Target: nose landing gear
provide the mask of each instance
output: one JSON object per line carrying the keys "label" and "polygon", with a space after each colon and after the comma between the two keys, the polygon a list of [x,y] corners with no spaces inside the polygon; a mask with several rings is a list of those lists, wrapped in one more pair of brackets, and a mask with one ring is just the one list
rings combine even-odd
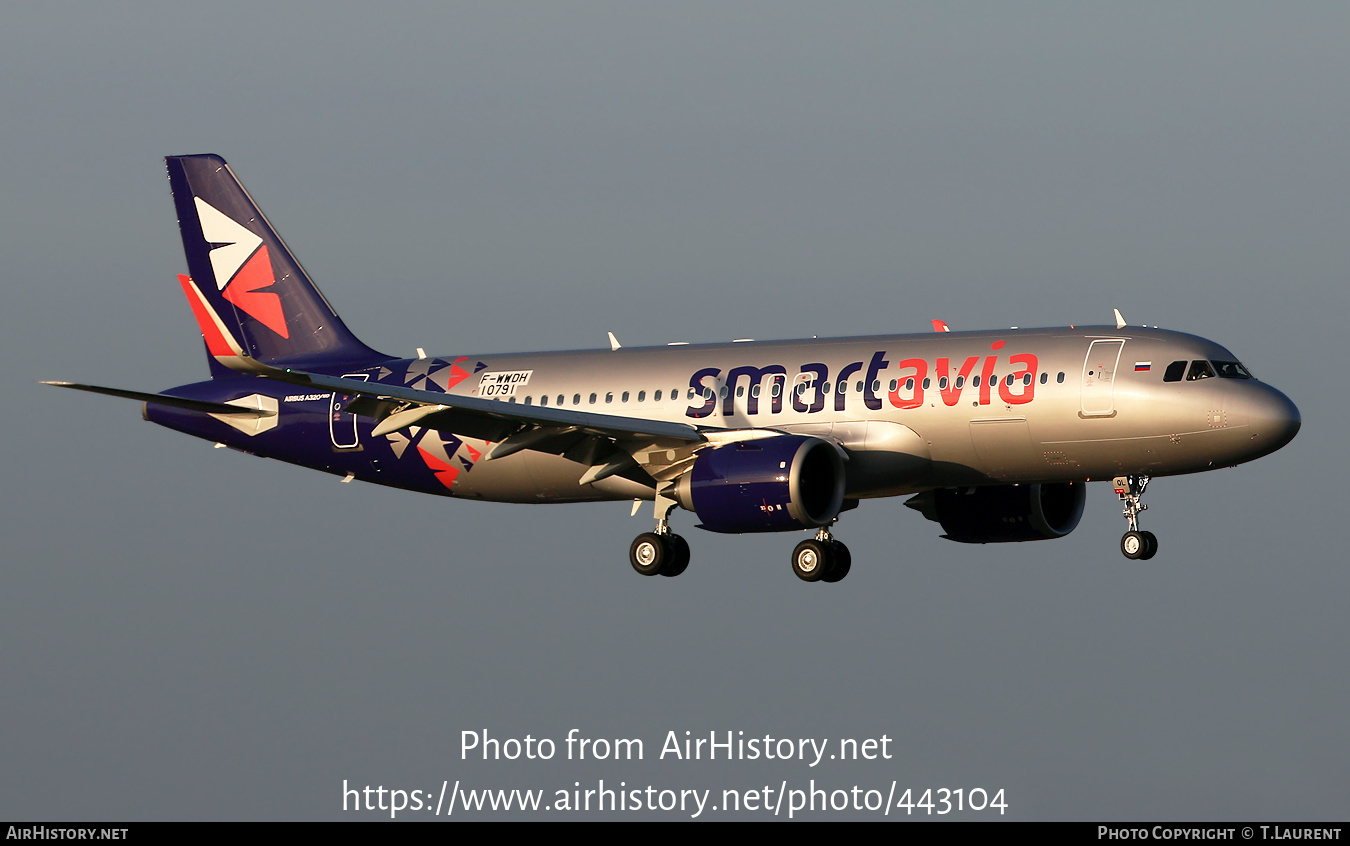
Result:
{"label": "nose landing gear", "polygon": [[1149,507],[1142,503],[1142,497],[1151,477],[1146,475],[1138,476],[1119,476],[1114,478],[1114,487],[1119,499],[1125,503],[1123,512],[1128,524],[1128,530],[1121,538],[1121,550],[1125,557],[1132,560],[1147,560],[1153,558],[1158,549],[1158,542],[1154,533],[1138,530],[1138,514]]}

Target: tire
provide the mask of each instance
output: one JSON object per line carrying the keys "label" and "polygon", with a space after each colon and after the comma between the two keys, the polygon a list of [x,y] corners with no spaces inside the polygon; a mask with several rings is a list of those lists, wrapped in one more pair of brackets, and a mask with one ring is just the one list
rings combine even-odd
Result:
{"label": "tire", "polygon": [[1136,560],[1148,557],[1149,545],[1144,533],[1136,531],[1130,531],[1123,534],[1120,545],[1122,553],[1127,559]]}
{"label": "tire", "polygon": [[670,534],[665,537],[670,553],[670,557],[666,564],[661,567],[660,574],[667,577],[673,577],[681,575],[687,568],[690,561],[690,547],[683,537],[675,534]]}
{"label": "tire", "polygon": [[849,573],[851,569],[851,554],[847,546],[841,542],[833,541],[831,553],[833,559],[831,565],[823,579],[826,583],[836,583],[843,580]]}
{"label": "tire", "polygon": [[1148,560],[1154,557],[1158,550],[1158,542],[1156,537],[1152,532],[1144,531],[1140,533],[1144,538],[1145,542],[1145,549],[1142,555],[1140,555],[1140,560]]}
{"label": "tire", "polygon": [[637,572],[645,576],[653,576],[659,573],[671,557],[670,550],[663,537],[654,533],[644,533],[635,538],[630,548],[630,563]]}
{"label": "tire", "polygon": [[814,539],[808,539],[798,544],[792,555],[792,569],[799,579],[808,582],[814,582],[819,581],[825,577],[830,568],[832,550],[826,544]]}

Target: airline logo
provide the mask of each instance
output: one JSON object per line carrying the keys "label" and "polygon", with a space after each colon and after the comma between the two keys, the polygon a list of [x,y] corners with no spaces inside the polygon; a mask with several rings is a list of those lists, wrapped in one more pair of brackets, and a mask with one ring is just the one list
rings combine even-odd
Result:
{"label": "airline logo", "polygon": [[282,337],[290,338],[279,294],[263,290],[274,285],[276,280],[268,250],[261,238],[198,197],[194,198],[203,237],[208,244],[211,265],[217,289],[226,300]]}
{"label": "airline logo", "polygon": [[[898,409],[920,408],[938,398],[949,408],[959,403],[965,390],[977,405],[986,406],[998,401],[1014,406],[1029,403],[1034,400],[1039,362],[1034,354],[999,355],[1006,342],[999,340],[990,345],[991,355],[971,355],[962,362],[942,356],[932,361],[913,358],[890,362],[886,351],[875,351],[869,361],[857,361],[841,366],[832,377],[830,364],[819,362],[801,364],[789,381],[789,368],[782,364],[734,367],[724,372],[720,367],[707,367],[694,372],[688,381],[692,401],[684,414],[697,420],[715,414],[720,402],[723,417],[736,415],[736,402],[748,387],[748,397],[743,401],[746,415],[760,414],[762,399],[770,415],[784,412],[786,402],[795,413],[818,413],[831,403],[834,411],[844,412],[850,397],[860,392],[865,406],[872,411],[882,410],[885,400]],[[792,384],[791,390],[783,390],[783,383]]]}

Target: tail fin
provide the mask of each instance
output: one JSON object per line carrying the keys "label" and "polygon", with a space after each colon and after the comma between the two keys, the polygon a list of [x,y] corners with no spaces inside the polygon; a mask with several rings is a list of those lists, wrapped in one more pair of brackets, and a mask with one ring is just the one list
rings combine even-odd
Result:
{"label": "tail fin", "polygon": [[249,372],[259,364],[310,369],[349,368],[390,358],[364,345],[347,329],[222,158],[213,154],[166,157],[169,177],[190,275],[179,277],[205,339],[214,377],[225,374],[224,369]]}

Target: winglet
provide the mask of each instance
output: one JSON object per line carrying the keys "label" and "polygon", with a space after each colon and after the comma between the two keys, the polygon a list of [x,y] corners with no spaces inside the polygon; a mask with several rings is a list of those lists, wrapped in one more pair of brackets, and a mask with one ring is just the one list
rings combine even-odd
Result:
{"label": "winglet", "polygon": [[949,332],[951,331],[948,325],[943,321],[939,319],[934,319],[931,321],[934,332]]}
{"label": "winglet", "polygon": [[608,336],[612,351],[617,350],[621,348],[621,344],[616,337],[613,332],[608,332]]}
{"label": "winglet", "polygon": [[1118,309],[1113,309],[1117,329],[1123,329],[1127,324],[1121,313]]}

